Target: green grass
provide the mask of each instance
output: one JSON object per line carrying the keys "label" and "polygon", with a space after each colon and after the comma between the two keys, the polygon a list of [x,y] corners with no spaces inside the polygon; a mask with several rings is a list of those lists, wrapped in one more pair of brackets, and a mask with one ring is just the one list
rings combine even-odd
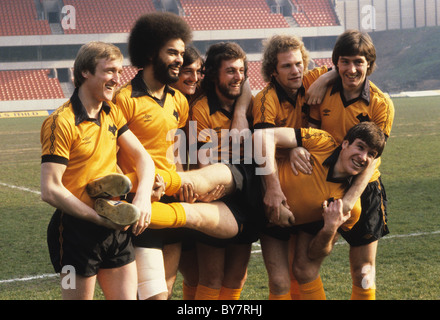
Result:
{"label": "green grass", "polygon": [[[381,170],[389,201],[389,219],[390,235],[380,241],[377,258],[377,300],[440,300],[440,287],[438,283],[440,276],[440,220],[437,202],[440,192],[440,109],[440,97],[422,98],[404,98],[394,99],[396,114],[392,133],[383,156]],[[40,153],[39,132],[43,118],[20,118],[16,119],[0,119],[0,194],[0,300],[60,300],[59,278],[53,277],[24,281],[4,282],[8,280],[53,273],[46,246],[46,228],[54,209],[41,201],[38,194],[13,188],[11,186],[23,187],[39,192],[40,168]],[[341,240],[335,247],[331,255],[325,260],[321,273],[328,300],[346,300],[350,298],[351,284],[348,259],[348,245]],[[247,280],[242,295],[242,300],[266,300],[268,296],[267,276],[260,252],[256,252],[251,257]],[[179,274],[172,299],[178,300],[182,299],[181,286],[182,278]],[[95,299],[104,299],[98,286]]]}

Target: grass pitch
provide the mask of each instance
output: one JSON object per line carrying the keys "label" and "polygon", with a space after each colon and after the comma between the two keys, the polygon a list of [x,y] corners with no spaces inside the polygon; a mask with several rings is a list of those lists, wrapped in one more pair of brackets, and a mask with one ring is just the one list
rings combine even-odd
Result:
{"label": "grass pitch", "polygon": [[[440,192],[440,97],[425,97],[421,98],[393,98],[396,114],[392,133],[383,156],[381,170],[388,197],[389,213],[388,221],[391,233],[379,242],[376,271],[378,300],[440,300],[440,287],[437,282],[440,277],[440,217],[437,202]],[[44,117],[0,119],[0,232],[0,300],[45,300],[60,299],[59,279],[53,272],[49,259],[46,242],[46,228],[54,209],[40,200],[39,192],[40,176],[40,128]],[[346,300],[350,298],[351,286],[348,258],[348,245],[340,240],[331,255],[325,260],[321,273],[328,300]],[[242,300],[266,300],[268,296],[267,276],[258,244],[256,245],[249,265],[248,278],[242,294]],[[180,274],[175,285],[173,299],[182,299]],[[103,299],[102,293],[97,286],[95,299]]]}

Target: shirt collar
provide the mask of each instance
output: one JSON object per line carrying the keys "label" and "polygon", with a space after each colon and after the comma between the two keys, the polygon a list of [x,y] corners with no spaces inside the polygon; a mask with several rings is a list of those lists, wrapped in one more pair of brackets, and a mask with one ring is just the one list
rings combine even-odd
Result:
{"label": "shirt collar", "polygon": [[341,183],[345,185],[348,188],[352,183],[353,176],[345,177],[347,178],[335,178],[333,177],[334,169],[335,166],[340,154],[340,152],[342,148],[340,145],[339,147],[335,149],[333,153],[323,162],[323,165],[329,167],[329,169],[327,177],[327,181],[337,183]]}
{"label": "shirt collar", "polygon": [[[144,70],[139,70],[135,77],[131,80],[132,90],[131,96],[132,98],[141,97],[147,95],[156,100],[158,100],[157,99],[149,94],[149,91],[142,77],[142,71]],[[165,88],[165,93],[170,93],[173,97],[175,93],[175,90],[169,86],[167,84]]]}
{"label": "shirt collar", "polygon": [[105,101],[102,104],[101,111],[100,109],[98,119],[90,118],[89,117],[86,110],[81,101],[78,94],[79,90],[78,88],[75,88],[74,92],[71,97],[70,99],[75,117],[75,125],[77,126],[83,122],[85,121],[89,121],[94,122],[100,125],[100,116],[102,109],[107,115],[110,113],[111,109],[110,105]]}
{"label": "shirt collar", "polygon": [[[230,119],[232,119],[232,116],[233,112],[230,112],[222,108],[222,103],[215,92],[214,91],[207,93],[208,104],[209,110],[211,115],[218,111],[223,113],[224,114]],[[235,108],[235,104],[236,100],[235,99],[234,104],[232,110],[236,109]]]}
{"label": "shirt collar", "polygon": [[[358,98],[354,99],[356,101],[360,99],[363,99],[366,103],[368,106],[370,103],[370,82],[368,77],[367,76],[364,82],[362,90]],[[330,95],[332,95],[338,92],[340,92],[342,97],[343,88],[342,83],[342,79],[339,75],[338,78],[332,88]]]}
{"label": "shirt collar", "polygon": [[[296,101],[290,98],[286,92],[274,77],[272,75],[271,82],[275,88],[277,96],[280,102],[287,101],[295,108],[296,106]],[[305,89],[303,85],[303,83],[300,88],[298,90],[298,95],[304,96],[305,94]]]}

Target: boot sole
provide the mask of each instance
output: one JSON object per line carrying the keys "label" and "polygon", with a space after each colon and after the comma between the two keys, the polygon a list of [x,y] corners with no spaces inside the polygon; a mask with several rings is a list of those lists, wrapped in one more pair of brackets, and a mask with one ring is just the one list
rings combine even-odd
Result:
{"label": "boot sole", "polygon": [[132,189],[132,184],[129,178],[121,174],[114,173],[105,176],[101,178],[96,179],[92,181],[86,186],[86,190],[90,197],[94,198],[101,197],[115,197],[127,194]]}
{"label": "boot sole", "polygon": [[100,198],[95,201],[95,210],[99,215],[108,219],[114,223],[123,226],[131,225],[140,219],[140,210],[135,206],[129,203],[125,202],[110,200]]}

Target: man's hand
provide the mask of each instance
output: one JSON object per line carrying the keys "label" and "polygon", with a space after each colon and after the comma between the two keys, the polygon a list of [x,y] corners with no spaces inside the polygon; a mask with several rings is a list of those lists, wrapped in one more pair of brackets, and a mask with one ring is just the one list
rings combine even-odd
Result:
{"label": "man's hand", "polygon": [[324,225],[323,229],[327,231],[336,233],[338,228],[348,220],[351,216],[351,212],[349,211],[346,213],[343,212],[343,204],[342,199],[338,199],[329,203],[326,199],[323,204],[323,209]]}
{"label": "man's hand", "polygon": [[293,215],[287,203],[287,200],[285,196],[280,187],[274,187],[268,187],[265,192],[265,195],[263,201],[265,206],[265,210],[269,223],[279,225],[287,226],[291,224],[289,221],[294,220]]}
{"label": "man's hand", "polygon": [[297,147],[292,149],[291,149],[289,153],[291,166],[292,170],[295,175],[298,175],[299,172],[310,175],[312,172],[313,166],[312,168],[310,154],[305,148],[301,147]]}
{"label": "man's hand", "polygon": [[158,174],[156,174],[152,190],[151,198],[151,202],[159,201],[164,194],[165,194],[166,184],[164,181],[163,177]]}

